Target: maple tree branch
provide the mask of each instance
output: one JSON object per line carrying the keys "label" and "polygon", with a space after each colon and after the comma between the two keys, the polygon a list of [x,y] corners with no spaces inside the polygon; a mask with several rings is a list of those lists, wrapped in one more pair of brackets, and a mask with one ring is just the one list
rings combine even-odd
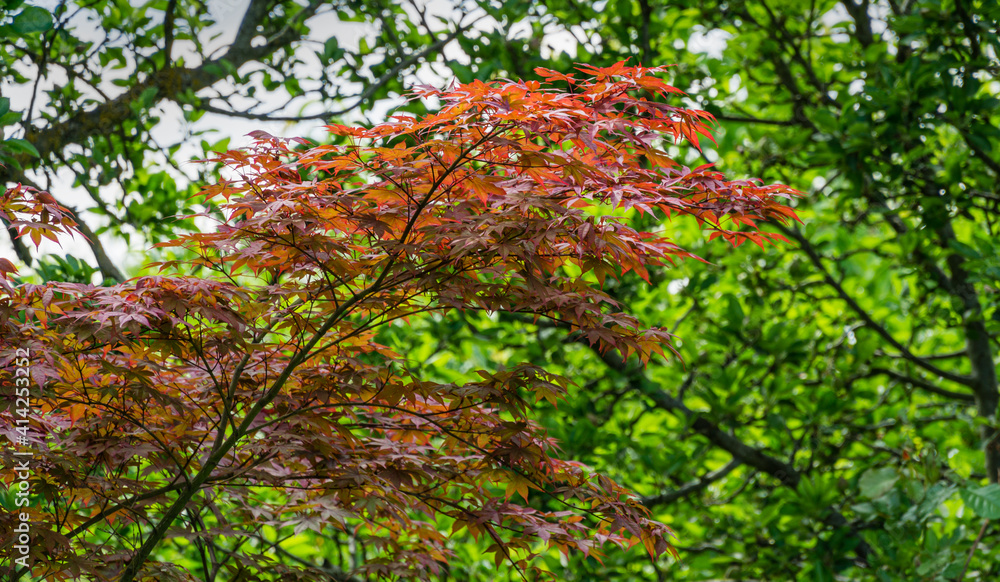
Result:
{"label": "maple tree branch", "polygon": [[[236,189],[227,182],[212,191],[241,192],[243,202],[228,205],[247,228],[188,235],[172,243],[194,251],[194,260],[164,262],[165,269],[187,264],[216,278],[177,275],[85,295],[64,318],[100,332],[116,355],[107,374],[117,374],[128,355],[127,378],[137,377],[132,399],[155,398],[153,405],[137,404],[143,423],[173,428],[188,462],[176,475],[165,454],[146,454],[151,440],[101,463],[116,486],[113,495],[183,477],[174,491],[136,507],[140,528],[111,533],[130,553],[97,550],[123,582],[145,575],[177,522],[189,532],[185,511],[204,512],[211,530],[193,524],[194,535],[231,535],[262,521],[252,507],[246,519],[228,519],[220,513],[234,503],[205,501],[199,496],[248,492],[234,487],[272,487],[305,470],[330,475],[317,481],[284,482],[288,488],[325,484],[342,491],[330,503],[350,508],[352,500],[380,496],[378,507],[352,517],[376,530],[389,520],[389,538],[388,557],[403,559],[409,537],[437,547],[432,525],[417,524],[409,515],[452,513],[443,503],[463,505],[490,522],[475,524],[497,542],[497,560],[521,556],[522,538],[556,538],[586,553],[607,541],[629,546],[640,537],[653,558],[669,549],[665,528],[623,488],[604,477],[550,457],[556,445],[528,415],[525,391],[554,402],[566,392],[565,379],[528,364],[463,384],[426,382],[401,356],[374,342],[369,329],[428,306],[524,312],[561,312],[600,346],[649,355],[646,338],[668,338],[658,328],[642,335],[638,319],[617,309],[618,303],[576,275],[558,275],[559,258],[575,250],[580,263],[641,268],[671,254],[662,243],[643,245],[646,235],[624,225],[584,237],[578,205],[547,198],[574,184],[611,183],[609,154],[622,140],[581,148],[599,171],[581,174],[584,162],[575,160],[516,182],[506,197],[483,185],[501,174],[492,158],[510,156],[507,134],[526,135],[534,147],[563,147],[530,135],[533,120],[490,119],[502,109],[474,93],[467,96],[472,109],[448,108],[454,129],[444,126],[443,114],[412,125],[390,124],[344,134],[388,136],[373,146],[348,146],[346,164],[333,163],[316,147],[313,169],[350,167],[349,183],[371,184],[371,176],[398,176],[402,185],[387,204],[383,191],[395,189],[386,178],[344,201],[335,174],[321,185],[278,173],[288,168],[263,139],[235,171],[246,175]],[[527,500],[529,484],[583,516],[602,520],[599,528],[511,501],[512,492]],[[284,426],[261,433],[262,425],[293,409],[305,420],[344,418],[332,434],[322,428],[312,435]],[[372,469],[356,440],[389,460],[422,468]],[[346,408],[326,415],[302,412],[311,405],[331,401]],[[480,401],[475,413],[423,414]],[[435,424],[441,443],[407,431],[409,422],[422,431]],[[586,188],[585,199],[617,203],[606,191]],[[506,502],[481,484],[507,481]],[[407,496],[426,485],[425,494],[447,498],[424,503]],[[342,271],[343,278],[318,276],[313,263]],[[270,515],[279,523],[286,511],[311,511],[298,503]],[[212,565],[202,553],[202,567],[215,570],[226,558],[221,553]],[[599,101],[597,115],[608,105],[615,120],[618,101]],[[291,250],[311,243],[318,247],[315,255]],[[626,202],[660,200],[658,191]],[[574,498],[592,502],[590,509],[570,506]],[[143,425],[119,411],[117,421]],[[577,126],[586,129],[593,116],[582,115]],[[75,507],[74,519],[85,519],[86,507]],[[507,89],[477,84],[498,96]],[[613,93],[626,103],[624,83]],[[621,148],[629,164],[642,161]],[[550,140],[560,132],[542,125]],[[271,475],[282,462],[290,470]],[[246,18],[263,9],[255,2]],[[257,273],[244,281],[237,272]],[[405,147],[412,138],[425,145]],[[350,281],[348,289],[331,280]],[[643,178],[626,172],[629,182]],[[519,539],[503,541],[510,531]]]}
{"label": "maple tree branch", "polygon": [[[217,428],[217,437],[212,449],[212,456],[220,449],[225,442],[224,438],[227,425],[232,424],[236,428],[232,418],[233,406],[237,386],[245,368],[249,362],[252,352],[248,350],[241,359],[234,370],[232,378],[223,397],[223,410]],[[275,317],[269,325],[255,334],[252,343],[258,343],[277,326],[282,319]],[[299,299],[287,308],[286,315],[290,315],[297,307],[305,303],[303,299]]]}
{"label": "maple tree branch", "polygon": [[[224,554],[220,560],[214,565],[211,574],[211,578],[215,579],[225,564],[238,555],[239,550],[250,540],[249,535],[238,540],[233,548],[227,552],[225,548],[221,548],[216,545],[216,549],[220,550]],[[215,544],[215,541],[209,540],[209,544]]]}
{"label": "maple tree branch", "polygon": [[[80,215],[79,211],[73,206],[60,203],[61,206],[73,214],[78,229],[94,255],[101,273],[106,279],[110,279],[120,283],[127,280],[107,254],[98,237]],[[18,257],[25,264],[30,266],[32,259],[30,250],[16,236],[12,229],[8,229]],[[16,169],[11,169],[11,178],[37,189],[42,190],[39,186]],[[4,170],[0,165],[0,177]],[[75,168],[70,168],[76,173]],[[58,152],[56,155],[61,158]]]}
{"label": "maple tree branch", "polygon": [[[215,577],[211,575],[213,571],[209,567],[205,541],[201,536],[195,535],[194,539],[206,578],[206,582],[212,582]],[[207,529],[203,521],[198,513],[195,509],[189,507],[186,510],[193,532],[197,533],[199,529],[203,532]],[[218,563],[213,545],[208,547],[211,552],[213,565]]]}
{"label": "maple tree branch", "polygon": [[167,485],[155,490],[140,494],[137,494],[125,501],[111,506],[96,514],[66,534],[66,538],[73,538],[83,533],[93,525],[102,521],[107,517],[120,510],[125,509],[137,502],[147,500],[181,488],[185,485],[176,478],[174,483]]}
{"label": "maple tree branch", "polygon": [[[464,432],[475,434],[494,434],[493,432],[483,433],[453,429],[439,421],[434,417],[452,414],[470,408],[483,404],[478,403],[433,413],[421,412],[394,405],[370,402],[353,402],[347,401],[335,405],[325,404],[306,408],[305,410],[314,409],[333,408],[337,406],[379,408],[401,413],[419,418],[434,426],[439,430],[466,445],[470,448],[483,454],[484,458],[494,457],[488,449],[468,439],[459,433]],[[605,519],[590,509],[583,507],[575,507],[567,501],[546,491],[540,483],[511,464],[500,459],[493,458],[506,468],[532,483],[537,489],[557,502],[573,509],[585,512],[599,520]],[[287,479],[315,478],[319,475],[301,476],[286,476]],[[420,493],[403,491],[404,493],[425,499],[424,495]],[[442,503],[452,505],[445,499],[425,497],[428,499],[435,499]],[[276,423],[279,419],[275,420],[255,428],[259,429],[269,424]],[[296,413],[288,413],[287,418],[292,416]],[[407,427],[407,430],[420,430]],[[461,508],[457,504],[452,507]]]}
{"label": "maple tree branch", "polygon": [[[226,455],[247,433],[253,422],[260,413],[280,392],[294,370],[306,360],[309,354],[343,316],[350,309],[365,297],[378,291],[391,265],[391,262],[373,284],[340,305],[305,345],[298,349],[267,392],[252,406],[238,427],[234,427],[228,438],[215,447],[198,472],[190,481],[185,490],[164,513],[161,519],[127,564],[119,582],[132,582],[145,561],[166,534],[169,528]],[[234,390],[236,385],[249,358],[249,351],[241,361],[229,387]],[[276,318],[272,321],[271,328],[278,323],[280,319]]]}
{"label": "maple tree branch", "polygon": [[[333,326],[344,311],[360,299],[346,301],[317,332],[304,350],[296,353],[271,388],[250,410],[239,427],[235,427],[229,437],[216,446],[200,470],[190,481],[185,490],[165,512],[163,516],[127,563],[120,578],[120,582],[132,582],[152,551],[160,542],[190,500],[207,480],[228,451],[243,437],[257,415],[278,393],[292,372],[304,359],[304,354],[309,352]],[[230,60],[237,68],[240,64],[260,58],[293,42],[298,36],[294,33],[290,23],[261,47],[252,47],[250,43],[256,32],[257,27],[269,10],[269,0],[253,0],[246,13],[237,32],[237,36],[226,55],[238,57]],[[225,77],[205,68],[209,65],[220,63],[217,59],[196,69],[166,69],[159,75],[170,74],[181,77],[174,79],[180,88],[175,94],[188,87],[194,92]],[[122,100],[134,93],[125,103],[122,120],[129,111],[128,103],[152,84],[141,83],[114,101],[121,108]],[[249,359],[249,351],[241,362],[231,384],[232,389]],[[319,0],[313,0],[300,14],[311,14],[323,3]],[[94,111],[82,115],[89,120]],[[220,437],[225,431],[220,430]]]}

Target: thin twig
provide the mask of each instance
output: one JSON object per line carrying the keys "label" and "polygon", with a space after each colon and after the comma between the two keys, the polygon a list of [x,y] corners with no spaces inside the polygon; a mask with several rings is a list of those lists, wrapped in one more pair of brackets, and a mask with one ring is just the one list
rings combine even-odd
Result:
{"label": "thin twig", "polygon": [[961,582],[964,578],[979,543],[983,536],[990,521],[989,519],[984,519],[982,526],[972,546],[960,576],[957,578],[957,582]]}

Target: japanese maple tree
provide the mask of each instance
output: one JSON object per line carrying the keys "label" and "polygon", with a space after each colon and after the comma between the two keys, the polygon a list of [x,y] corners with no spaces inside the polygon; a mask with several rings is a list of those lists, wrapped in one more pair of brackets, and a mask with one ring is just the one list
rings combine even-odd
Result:
{"label": "japanese maple tree", "polygon": [[[728,180],[708,166],[692,169],[672,161],[665,150],[672,141],[710,139],[711,115],[663,102],[675,92],[653,69],[618,64],[606,69],[581,67],[582,77],[539,70],[548,82],[471,83],[446,90],[420,87],[413,97],[440,101],[439,112],[424,118],[398,117],[369,129],[330,125],[339,145],[319,145],[257,133],[252,148],[218,155],[232,177],[203,191],[221,204],[225,218],[214,231],[187,234],[167,245],[187,249],[186,259],[156,264],[160,272],[108,288],[73,284],[13,285],[10,265],[0,264],[7,293],[0,307],[4,369],[13,369],[15,348],[29,349],[33,379],[30,440],[33,451],[31,572],[47,579],[311,579],[334,575],[319,563],[283,560],[274,532],[343,531],[372,551],[360,574],[407,577],[432,575],[450,558],[449,537],[466,530],[502,562],[531,577],[533,555],[552,550],[600,556],[603,545],[642,546],[652,557],[671,550],[669,528],[655,521],[625,488],[557,454],[557,446],[530,418],[533,401],[558,401],[570,380],[530,364],[484,371],[465,383],[439,383],[421,375],[421,368],[379,343],[379,329],[451,310],[509,312],[556,320],[601,349],[645,360],[671,346],[664,329],[645,329],[601,289],[606,278],[638,274],[690,255],[669,238],[669,218],[686,216],[735,245],[781,237],[758,229],[756,220],[795,218],[781,200],[795,193],[785,186]],[[32,238],[71,228],[72,220],[38,194],[22,188],[6,197],[2,219]],[[661,231],[643,232],[629,226],[632,213],[660,216]],[[186,569],[165,559],[169,550],[199,554],[200,569]],[[13,396],[0,412],[8,437],[15,441]],[[5,543],[15,518],[0,514]]]}

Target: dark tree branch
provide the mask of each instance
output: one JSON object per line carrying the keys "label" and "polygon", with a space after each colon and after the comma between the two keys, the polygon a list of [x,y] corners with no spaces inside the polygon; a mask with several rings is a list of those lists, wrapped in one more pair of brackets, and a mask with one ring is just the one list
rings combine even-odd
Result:
{"label": "dark tree branch", "polygon": [[[708,439],[714,445],[726,451],[741,463],[771,475],[783,485],[795,489],[801,479],[801,474],[790,464],[780,460],[746,444],[738,438],[689,408],[679,399],[673,396],[649,379],[642,368],[630,366],[616,353],[609,351],[601,352],[590,346],[608,367],[630,377],[630,381],[635,391],[651,399],[658,408],[682,416],[694,430]],[[858,561],[867,566],[872,552],[871,547],[857,535],[857,531],[852,528],[846,518],[837,510],[831,507],[828,514],[820,521],[831,527],[849,529],[857,540],[855,550]],[[693,378],[694,371],[690,373],[687,380]],[[585,340],[578,340],[585,345],[589,345]]]}
{"label": "dark tree branch", "polygon": [[[246,63],[260,60],[299,39],[299,35],[290,24],[269,39],[267,43],[254,47],[251,43],[268,12],[269,0],[254,0],[248,9],[234,41],[224,56],[207,62],[196,68],[183,68],[165,67],[137,83],[123,94],[88,111],[82,111],[64,121],[39,130],[33,130],[29,124],[27,138],[41,155],[37,158],[25,153],[15,157],[24,168],[33,167],[47,159],[55,152],[64,150],[67,146],[83,144],[93,136],[107,133],[133,116],[131,106],[147,89],[156,89],[154,104],[163,100],[175,100],[187,91],[196,92],[228,77],[223,61],[237,69]],[[325,2],[313,0],[298,14],[301,19],[313,14]],[[14,179],[9,166],[0,169],[0,180],[6,183]]]}
{"label": "dark tree branch", "polygon": [[94,232],[79,215],[79,212],[71,207],[65,207],[69,210],[76,216],[77,227],[86,240],[95,257],[102,275],[107,279],[111,279],[119,283],[124,282],[126,279],[122,273],[108,256],[103,246],[98,237]]}
{"label": "dark tree branch", "polygon": [[855,23],[856,38],[863,47],[867,47],[873,43],[874,39],[871,24],[871,19],[868,13],[869,4],[868,0],[861,0],[858,4],[853,0],[843,0],[842,3]]}
{"label": "dark tree branch", "polygon": [[654,66],[650,61],[652,55],[652,51],[649,28],[652,17],[652,9],[649,0],[639,0],[641,21],[639,31],[640,52],[643,66]]}
{"label": "dark tree branch", "polygon": [[164,19],[164,47],[163,51],[164,55],[164,68],[169,67],[172,61],[171,55],[172,53],[172,47],[174,40],[174,15],[176,10],[177,0],[169,0],[168,4],[165,10]]}
{"label": "dark tree branch", "polygon": [[379,88],[398,76],[402,70],[416,63],[421,59],[434,52],[441,50],[450,42],[469,29],[477,22],[486,16],[484,15],[466,24],[458,26],[456,30],[441,38],[417,52],[402,60],[375,81],[360,94],[354,104],[326,114],[330,117],[344,114],[356,108],[367,101]]}
{"label": "dark tree branch", "polygon": [[715,471],[710,472],[695,480],[689,482],[674,490],[665,492],[657,495],[644,498],[642,502],[644,505],[651,508],[658,505],[663,505],[670,504],[702,490],[709,486],[712,483],[721,479],[726,476],[743,463],[735,458],[723,467]]}
{"label": "dark tree branch", "polygon": [[776,227],[784,234],[796,240],[828,285],[832,287],[840,298],[865,322],[866,326],[874,331],[907,359],[930,373],[965,386],[972,387],[975,381],[973,378],[944,370],[939,368],[928,361],[915,355],[905,346],[893,337],[886,328],[875,321],[870,314],[866,311],[846,292],[841,284],[837,282],[826,268],[821,258],[815,248],[797,229],[789,228],[776,223]]}
{"label": "dark tree branch", "polygon": [[868,376],[883,375],[887,376],[902,383],[907,384],[919,389],[951,399],[971,403],[975,401],[975,397],[971,394],[962,393],[956,392],[941,388],[927,381],[922,379],[904,375],[891,370],[879,367],[872,367]]}
{"label": "dark tree branch", "polygon": [[[925,360],[932,361],[954,359],[966,357],[967,353],[965,349],[957,351],[939,354],[925,355],[918,356]],[[883,354],[887,357],[896,359],[903,358],[903,356],[896,354]]]}
{"label": "dark tree branch", "polygon": [[989,154],[971,140],[967,132],[956,126],[956,127],[961,133],[966,144],[985,165],[992,171],[995,176],[1000,176],[1000,163],[992,159]]}
{"label": "dark tree branch", "polygon": [[750,117],[746,117],[723,115],[713,115],[717,120],[724,121],[728,121],[742,123],[750,123],[781,126],[788,127],[798,125],[797,121],[789,120],[775,120]]}
{"label": "dark tree branch", "polygon": [[954,6],[957,13],[962,21],[963,31],[970,44],[970,53],[973,59],[979,59],[982,54],[979,37],[976,32],[978,27],[973,21],[967,9],[966,4],[967,0],[956,0]]}
{"label": "dark tree branch", "polygon": [[[777,32],[779,37],[784,40],[783,45],[790,50],[793,60],[799,63],[813,87],[819,95],[821,101],[838,109],[842,106],[835,99],[829,95],[827,84],[821,81],[817,75],[811,61],[804,57],[797,42],[785,27],[784,18],[779,18],[770,8],[765,0],[760,0],[760,4],[767,13],[770,20],[770,31]],[[776,62],[781,60],[781,66],[790,71],[785,63],[781,59],[778,53],[773,54],[776,67],[780,66]]]}
{"label": "dark tree branch", "polygon": [[[966,259],[959,253],[952,250],[946,260],[953,284],[952,294],[962,302],[962,317],[966,340],[966,348],[972,368],[972,384],[978,411],[984,419],[995,420],[1000,406],[1000,390],[993,352],[978,293],[965,268]],[[1000,470],[1000,443],[998,439],[999,432],[989,423],[980,428],[985,448],[986,471],[990,482],[997,483]],[[942,247],[949,249],[958,240],[949,219],[937,231]]]}
{"label": "dark tree branch", "polygon": [[973,543],[963,567],[962,571],[957,579],[960,582],[964,579],[969,566],[990,521],[989,519],[984,519],[979,532]]}
{"label": "dark tree branch", "polygon": [[253,51],[251,44],[253,40],[258,34],[258,28],[261,27],[267,16],[271,6],[272,0],[252,0],[245,13],[238,29],[235,37],[227,53],[227,57],[239,57],[241,53],[245,53]]}
{"label": "dark tree branch", "polygon": [[312,120],[326,120],[351,111],[366,103],[381,87],[396,79],[399,73],[404,69],[415,64],[430,54],[442,49],[449,43],[471,27],[476,21],[461,26],[451,33],[397,63],[393,68],[377,79],[356,97],[356,101],[350,105],[338,110],[305,116],[281,116],[270,113],[257,113],[228,110],[209,105],[208,100],[203,100],[198,107],[206,111],[218,114],[249,119],[268,121],[285,121],[294,122]]}
{"label": "dark tree branch", "polygon": [[207,112],[233,117],[264,121],[273,121],[296,122],[314,120],[327,120],[331,117],[331,113],[326,112],[318,114],[299,116],[290,116],[276,115],[272,113],[255,113],[247,111],[239,111],[223,109],[209,104],[208,100],[204,100],[199,103],[198,108]]}

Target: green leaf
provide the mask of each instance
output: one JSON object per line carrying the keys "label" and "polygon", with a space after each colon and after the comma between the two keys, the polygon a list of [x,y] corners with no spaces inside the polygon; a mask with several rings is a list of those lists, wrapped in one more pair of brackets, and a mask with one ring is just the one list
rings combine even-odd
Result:
{"label": "green leaf", "polygon": [[27,34],[43,32],[50,30],[53,25],[52,17],[49,11],[39,7],[32,6],[28,6],[15,16],[11,27],[13,31],[19,34]]}
{"label": "green leaf", "polygon": [[966,134],[970,143],[976,147],[988,153],[992,153],[993,146],[991,141],[973,133]]}
{"label": "green leaf", "polygon": [[964,488],[960,490],[960,494],[966,506],[970,508],[978,516],[990,520],[1000,519],[1000,484],[991,484],[983,487],[974,489],[970,488]]}
{"label": "green leaf", "polygon": [[147,87],[141,94],[138,100],[142,106],[142,107],[147,108],[154,103],[155,98],[159,91],[158,87]]}
{"label": "green leaf", "polygon": [[829,109],[817,109],[812,115],[812,119],[816,124],[818,128],[827,133],[833,133],[837,131],[839,122],[836,116]]}
{"label": "green leaf", "polygon": [[13,124],[18,122],[21,120],[22,114],[21,112],[13,111],[8,111],[7,113],[0,115],[0,127]]}
{"label": "green leaf", "polygon": [[956,251],[965,257],[972,260],[977,260],[982,258],[979,252],[975,249],[954,239],[948,240],[949,247]]}
{"label": "green leaf", "polygon": [[923,521],[936,512],[939,506],[952,496],[955,492],[955,488],[951,486],[946,486],[939,484],[934,484],[926,493],[923,499],[916,508],[915,513],[919,520]]}
{"label": "green leaf", "polygon": [[337,61],[344,55],[345,51],[339,45],[339,39],[335,36],[331,36],[324,44],[323,57],[328,61]]}
{"label": "green leaf", "polygon": [[815,559],[813,565],[813,580],[816,582],[834,582],[834,578],[832,574],[820,559]]}
{"label": "green leaf", "polygon": [[727,321],[725,325],[726,329],[736,330],[741,328],[745,318],[745,314],[739,301],[734,294],[727,294],[725,297],[727,303],[726,312]]}
{"label": "green leaf", "polygon": [[0,116],[4,115],[9,111],[10,107],[10,102],[9,98],[4,97],[0,97]]}
{"label": "green leaf", "polygon": [[28,153],[36,157],[40,157],[40,154],[36,148],[28,141],[21,139],[9,139],[2,142],[4,147],[5,147],[12,152],[17,153]]}
{"label": "green leaf", "polygon": [[859,481],[859,487],[862,495],[871,499],[879,498],[891,490],[900,477],[894,468],[888,467],[878,469],[871,469],[865,472],[861,477]]}
{"label": "green leaf", "polygon": [[869,361],[879,347],[879,343],[876,337],[866,335],[860,339],[854,347],[855,356],[858,363],[864,363]]}

